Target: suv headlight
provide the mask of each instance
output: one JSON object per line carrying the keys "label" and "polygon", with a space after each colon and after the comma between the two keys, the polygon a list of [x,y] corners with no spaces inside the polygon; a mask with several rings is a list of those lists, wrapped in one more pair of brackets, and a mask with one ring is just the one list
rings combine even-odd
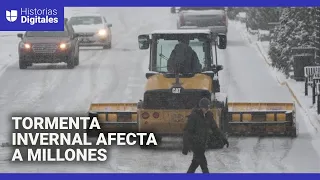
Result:
{"label": "suv headlight", "polygon": [[107,31],[104,29],[102,29],[98,31],[98,35],[101,36],[106,36],[107,35]]}
{"label": "suv headlight", "polygon": [[71,43],[69,42],[65,43],[60,43],[59,46],[60,49],[67,49],[71,47]]}
{"label": "suv headlight", "polygon": [[30,49],[31,48],[31,44],[27,43],[20,43],[20,48],[26,49]]}

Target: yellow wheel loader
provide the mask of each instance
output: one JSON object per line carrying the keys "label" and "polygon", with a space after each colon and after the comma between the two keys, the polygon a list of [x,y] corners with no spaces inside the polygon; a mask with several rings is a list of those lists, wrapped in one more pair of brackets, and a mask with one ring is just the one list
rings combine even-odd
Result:
{"label": "yellow wheel loader", "polygon": [[[139,35],[138,40],[139,48],[143,50],[150,49],[149,71],[146,75],[147,80],[143,99],[136,103],[101,103],[91,104],[89,111],[89,117],[98,117],[103,133],[114,132],[150,132],[155,133],[159,141],[163,136],[182,136],[187,117],[198,103],[201,98],[206,97],[212,100],[212,106],[211,110],[214,114],[214,119],[221,130],[230,136],[235,135],[251,135],[260,136],[272,134],[279,135],[296,136],[294,109],[294,104],[284,104],[234,103],[227,101],[227,96],[220,92],[218,72],[224,68],[217,63],[217,48],[222,49],[226,49],[226,35],[222,34],[214,34],[209,30],[163,30],[161,31],[155,31],[150,34]],[[172,73],[167,70],[167,63],[171,53],[178,41],[182,37],[188,39],[190,47],[196,52],[202,66],[200,72],[188,73]],[[220,143],[211,143],[211,148],[221,148],[224,146]],[[97,131],[92,130],[87,132],[94,136]]]}

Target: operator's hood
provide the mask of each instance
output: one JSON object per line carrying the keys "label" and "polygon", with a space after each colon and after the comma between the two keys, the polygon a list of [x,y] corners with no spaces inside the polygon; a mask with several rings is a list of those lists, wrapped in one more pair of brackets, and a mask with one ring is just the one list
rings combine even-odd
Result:
{"label": "operator's hood", "polygon": [[70,41],[71,40],[67,37],[26,37],[28,38],[24,38],[23,41],[25,43],[32,43],[30,44],[35,43],[55,43],[59,44],[58,43]]}
{"label": "operator's hood", "polygon": [[73,28],[76,33],[89,33],[87,32],[93,33],[97,33],[100,29],[104,29],[104,26],[101,24],[97,25],[73,25]]}
{"label": "operator's hood", "polygon": [[[185,77],[179,78],[179,81],[184,89],[192,89],[203,90],[207,90],[211,91],[212,85],[212,78],[206,75],[202,74],[197,74],[192,77]],[[145,89],[145,91],[150,90],[171,89],[176,80],[174,77],[167,78],[164,74],[159,73],[154,75],[150,77],[149,78],[146,84]]]}

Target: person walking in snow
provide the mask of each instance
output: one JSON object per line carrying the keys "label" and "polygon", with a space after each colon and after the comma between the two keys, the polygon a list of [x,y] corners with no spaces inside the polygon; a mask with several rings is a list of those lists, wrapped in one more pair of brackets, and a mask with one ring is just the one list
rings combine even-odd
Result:
{"label": "person walking in snow", "polygon": [[213,113],[209,109],[211,104],[210,100],[206,98],[202,98],[199,103],[198,108],[194,108],[191,113],[188,117],[188,121],[184,130],[183,141],[183,147],[182,154],[187,155],[189,151],[193,151],[193,158],[188,170],[187,173],[195,173],[196,169],[200,166],[203,173],[209,173],[207,162],[205,155],[206,146],[211,132],[211,133],[220,134],[223,142],[223,147],[225,144],[228,149],[229,143],[227,139],[220,130],[215,122],[213,117]]}

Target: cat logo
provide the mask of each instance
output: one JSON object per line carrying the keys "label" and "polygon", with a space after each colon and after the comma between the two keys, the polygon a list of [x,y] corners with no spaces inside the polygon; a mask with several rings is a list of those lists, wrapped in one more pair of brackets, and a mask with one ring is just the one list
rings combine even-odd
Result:
{"label": "cat logo", "polygon": [[172,93],[177,94],[179,94],[181,92],[181,88],[172,88]]}

